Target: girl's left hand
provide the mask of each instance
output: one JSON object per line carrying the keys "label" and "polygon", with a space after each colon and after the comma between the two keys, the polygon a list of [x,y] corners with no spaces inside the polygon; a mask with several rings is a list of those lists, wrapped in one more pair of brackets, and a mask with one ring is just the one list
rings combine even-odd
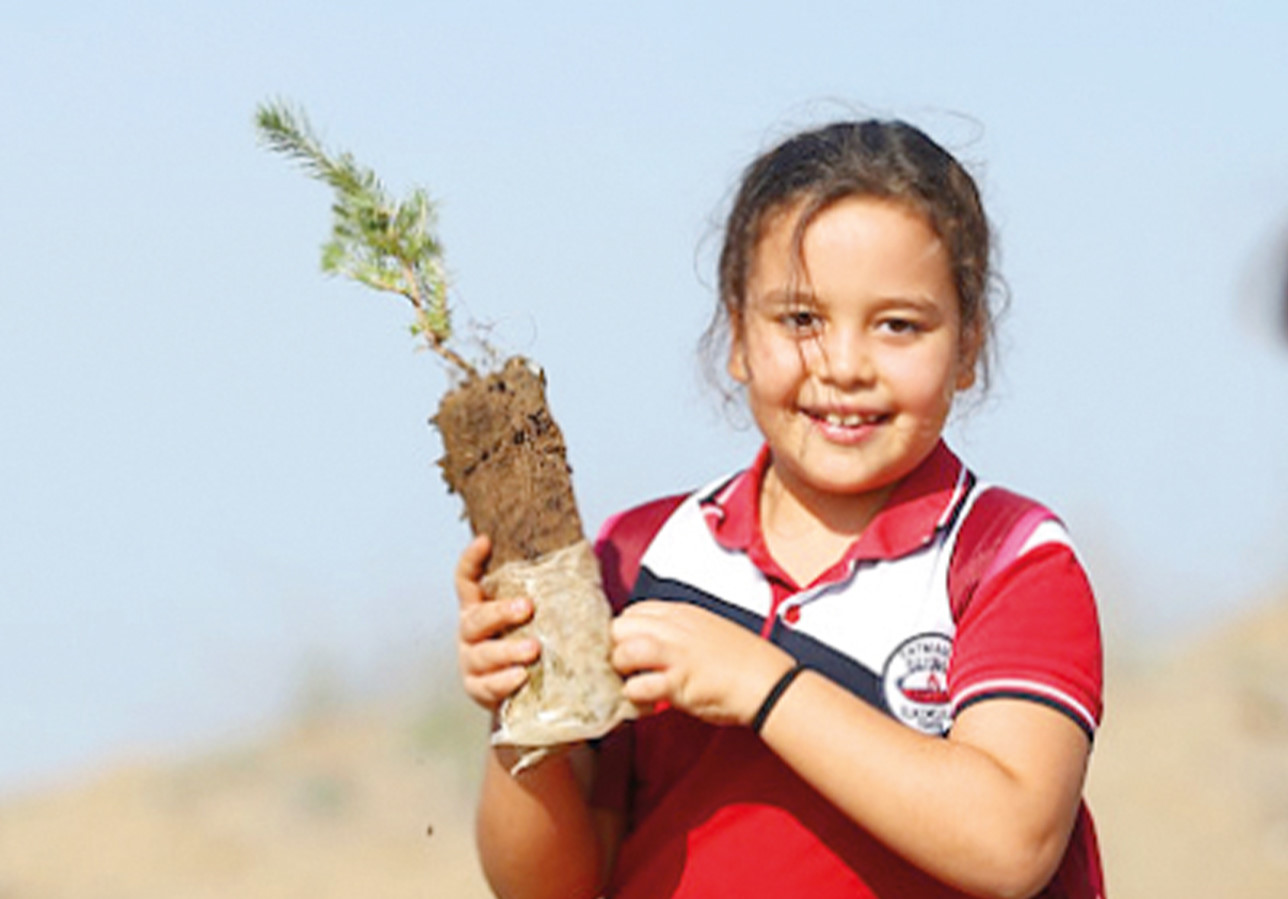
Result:
{"label": "girl's left hand", "polygon": [[650,600],[631,604],[612,623],[612,665],[626,678],[625,696],[646,711],[662,702],[712,724],[749,724],[771,687],[795,662],[787,652],[746,629],[707,610],[686,603]]}

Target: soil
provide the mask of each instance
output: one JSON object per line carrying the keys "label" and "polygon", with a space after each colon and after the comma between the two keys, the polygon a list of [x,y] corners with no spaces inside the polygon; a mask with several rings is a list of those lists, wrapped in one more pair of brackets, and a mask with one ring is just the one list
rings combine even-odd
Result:
{"label": "soil", "polygon": [[521,357],[511,357],[497,373],[471,377],[444,396],[434,421],[442,437],[445,453],[439,464],[449,488],[462,497],[473,533],[489,535],[493,545],[488,571],[514,560],[531,561],[581,540],[584,533],[574,498],[565,442],[547,404],[544,375],[536,365]]}
{"label": "soil", "polygon": [[434,421],[442,436],[446,453],[440,463],[448,487],[462,497],[472,530],[490,536],[493,548],[481,586],[494,599],[528,597],[534,606],[533,618],[514,633],[535,638],[543,645],[540,658],[530,666],[527,683],[501,706],[493,742],[522,747],[519,768],[538,762],[552,746],[601,736],[635,711],[622,695],[622,680],[610,664],[610,611],[602,589],[598,565],[584,534],[573,494],[565,441],[551,414],[540,368],[517,356],[491,375],[471,377],[444,397]]}

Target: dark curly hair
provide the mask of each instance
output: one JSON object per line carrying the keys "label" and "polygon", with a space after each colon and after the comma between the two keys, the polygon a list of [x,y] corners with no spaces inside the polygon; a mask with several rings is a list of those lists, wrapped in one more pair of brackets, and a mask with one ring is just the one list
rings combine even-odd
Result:
{"label": "dark curly hair", "polygon": [[719,302],[703,343],[713,349],[742,319],[747,283],[757,245],[770,216],[791,207],[800,208],[794,232],[798,256],[805,229],[824,209],[849,197],[869,197],[905,203],[925,217],[948,251],[961,316],[963,349],[973,355],[980,381],[987,384],[989,348],[994,319],[992,307],[991,231],[974,179],[953,156],[916,127],[901,121],[870,120],[839,122],[793,136],[757,158],[746,169],[726,222],[718,267]]}

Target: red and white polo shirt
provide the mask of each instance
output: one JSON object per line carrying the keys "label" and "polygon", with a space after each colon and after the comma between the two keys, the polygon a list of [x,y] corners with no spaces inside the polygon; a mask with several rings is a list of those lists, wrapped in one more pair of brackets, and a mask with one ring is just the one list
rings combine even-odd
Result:
{"label": "red and white polo shirt", "polygon": [[[997,697],[1018,697],[1050,705],[1093,736],[1101,714],[1101,651],[1094,597],[1062,524],[1043,506],[1007,491],[980,483],[942,442],[902,483],[846,555],[812,584],[798,585],[769,556],[759,524],[758,492],[769,458],[764,448],[750,468],[687,496],[668,497],[628,511],[605,523],[597,545],[606,588],[615,607],[644,598],[696,604],[753,630],[880,710],[927,735],[944,736],[962,707]],[[623,726],[602,741],[594,803],[623,811],[628,825],[608,895],[618,897],[812,896],[936,897],[960,895],[892,854],[802,781],[747,728],[712,726],[669,710]],[[1102,879],[1092,822],[1083,807],[1064,861],[1044,896],[1093,899],[1102,895]]]}

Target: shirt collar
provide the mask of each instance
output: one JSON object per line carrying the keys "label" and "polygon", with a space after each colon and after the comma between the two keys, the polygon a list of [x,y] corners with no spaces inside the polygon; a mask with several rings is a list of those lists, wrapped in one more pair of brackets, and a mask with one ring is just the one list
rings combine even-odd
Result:
{"label": "shirt collar", "polygon": [[[834,570],[849,569],[852,562],[892,559],[906,555],[928,544],[940,529],[951,522],[965,497],[973,478],[960,460],[941,440],[922,463],[901,481],[882,508],[836,566],[819,580],[830,579]],[[768,445],[763,445],[751,466],[707,494],[700,502],[715,540],[726,549],[746,552],[765,573],[779,572],[765,546],[759,518],[759,489],[769,465],[770,455]]]}

